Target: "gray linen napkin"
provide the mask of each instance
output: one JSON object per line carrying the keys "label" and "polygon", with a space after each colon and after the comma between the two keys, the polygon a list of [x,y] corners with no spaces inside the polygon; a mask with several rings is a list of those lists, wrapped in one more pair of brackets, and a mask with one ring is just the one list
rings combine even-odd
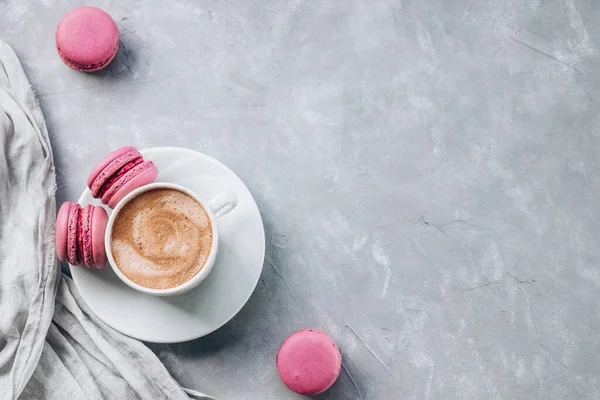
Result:
{"label": "gray linen napkin", "polygon": [[43,116],[25,75],[15,54],[9,46],[0,41],[0,399],[127,399],[190,399],[213,399],[199,393],[182,389],[170,375],[155,355],[142,343],[118,333],[98,319],[84,303],[71,279],[62,275],[55,257],[54,232],[56,183],[52,152]]}

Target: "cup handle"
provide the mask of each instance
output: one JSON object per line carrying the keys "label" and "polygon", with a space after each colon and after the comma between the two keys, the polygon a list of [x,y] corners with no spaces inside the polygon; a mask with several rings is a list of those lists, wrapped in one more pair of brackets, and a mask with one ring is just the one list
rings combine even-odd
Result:
{"label": "cup handle", "polygon": [[225,215],[231,211],[236,207],[238,203],[238,199],[235,193],[228,191],[221,193],[211,200],[208,205],[211,210],[216,217],[220,217]]}

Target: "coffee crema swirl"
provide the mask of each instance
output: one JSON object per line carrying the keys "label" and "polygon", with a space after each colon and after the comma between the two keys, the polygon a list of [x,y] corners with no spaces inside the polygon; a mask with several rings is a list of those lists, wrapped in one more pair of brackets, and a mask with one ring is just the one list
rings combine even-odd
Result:
{"label": "coffee crema swirl", "polygon": [[113,257],[117,266],[127,278],[142,286],[155,289],[173,288],[187,282],[203,268],[211,252],[213,237],[210,219],[201,204],[187,194],[175,189],[156,189],[140,194],[123,207],[115,219],[111,235],[111,248]]}

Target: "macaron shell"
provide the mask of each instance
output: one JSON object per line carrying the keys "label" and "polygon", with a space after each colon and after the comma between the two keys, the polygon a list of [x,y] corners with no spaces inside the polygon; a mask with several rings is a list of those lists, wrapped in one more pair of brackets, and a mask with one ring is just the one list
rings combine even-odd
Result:
{"label": "macaron shell", "polygon": [[59,55],[68,66],[75,69],[87,71],[97,70],[103,67],[113,59],[118,49],[119,41],[119,32],[114,20],[104,11],[98,8],[89,6],[73,8],[61,19],[56,32],[56,42]]}
{"label": "macaron shell", "polygon": [[294,333],[284,341],[278,353],[276,362],[279,374],[284,384],[294,392],[305,395],[313,395],[321,393],[331,387],[338,377],[341,369],[341,355],[333,339],[323,332],[315,329],[306,329]]}
{"label": "macaron shell", "polygon": [[125,154],[132,151],[136,151],[136,148],[132,146],[127,146],[117,149],[112,152],[97,164],[91,172],[88,178],[87,184],[90,189],[93,182],[96,178],[111,162]]}
{"label": "macaron shell", "polygon": [[109,207],[114,208],[120,200],[132,191],[147,184],[153,183],[156,179],[158,174],[158,170],[151,161],[146,161],[130,171],[117,182],[113,186],[105,195],[102,199],[103,203],[108,204]]}
{"label": "macaron shell", "polygon": [[79,220],[79,212],[80,208],[79,204],[75,203],[71,203],[69,209],[68,219],[67,240],[67,260],[70,264],[75,265],[81,264],[78,252],[78,238],[77,236]]}
{"label": "macaron shell", "polygon": [[68,219],[71,202],[64,202],[60,208],[57,216],[55,234],[56,253],[60,261],[64,262],[68,262],[67,255]]}
{"label": "macaron shell", "polygon": [[104,208],[96,205],[93,210],[91,226],[91,248],[93,259],[93,268],[103,268],[107,261],[105,250],[105,233],[108,221],[108,215]]}
{"label": "macaron shell", "polygon": [[94,211],[94,206],[90,205],[86,205],[86,206],[82,208],[80,215],[80,252],[83,262],[86,266],[90,268],[94,268],[94,263],[92,251],[91,230],[92,222],[92,218]]}
{"label": "macaron shell", "polygon": [[91,192],[93,197],[97,198],[98,194],[105,183],[126,164],[142,157],[138,151],[135,149],[118,157],[109,163],[96,177],[93,181],[90,187]]}
{"label": "macaron shell", "polygon": [[83,213],[85,209],[85,205],[82,209],[81,207],[78,214],[77,233],[77,252],[79,264],[85,264],[84,251],[84,240],[83,217]]}

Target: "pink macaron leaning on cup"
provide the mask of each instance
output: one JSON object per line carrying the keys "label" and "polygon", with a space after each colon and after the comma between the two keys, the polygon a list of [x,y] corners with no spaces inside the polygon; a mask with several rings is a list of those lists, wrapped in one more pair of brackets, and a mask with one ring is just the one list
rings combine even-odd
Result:
{"label": "pink macaron leaning on cup", "polygon": [[144,160],[142,155],[133,146],[125,146],[114,151],[96,165],[88,177],[88,187],[91,191],[93,197],[101,200],[103,204],[107,204],[109,207],[114,208],[118,202],[130,192],[140,187],[154,182],[158,176],[158,171],[152,161]]}
{"label": "pink macaron leaning on cup", "polygon": [[113,19],[104,11],[98,8],[90,6],[82,6],[70,10],[61,20],[56,31],[56,43],[58,54],[65,64],[71,68],[79,71],[88,72],[98,71],[106,66],[113,60],[117,53],[119,45],[119,31]]}
{"label": "pink macaron leaning on cup", "polygon": [[99,206],[87,205],[82,207],[77,203],[65,202],[61,207],[57,216],[56,227],[56,250],[58,258],[63,262],[67,262],[75,266],[84,265],[90,268],[103,268],[107,261],[104,244],[105,232],[108,220],[108,216],[105,210]]}
{"label": "pink macaron leaning on cup", "polygon": [[276,359],[277,368],[281,379],[288,388],[297,393],[305,395],[313,395],[321,393],[331,387],[338,377],[341,369],[341,355],[337,346],[331,337],[322,331],[315,329],[304,329],[293,334],[286,339],[281,346]]}

